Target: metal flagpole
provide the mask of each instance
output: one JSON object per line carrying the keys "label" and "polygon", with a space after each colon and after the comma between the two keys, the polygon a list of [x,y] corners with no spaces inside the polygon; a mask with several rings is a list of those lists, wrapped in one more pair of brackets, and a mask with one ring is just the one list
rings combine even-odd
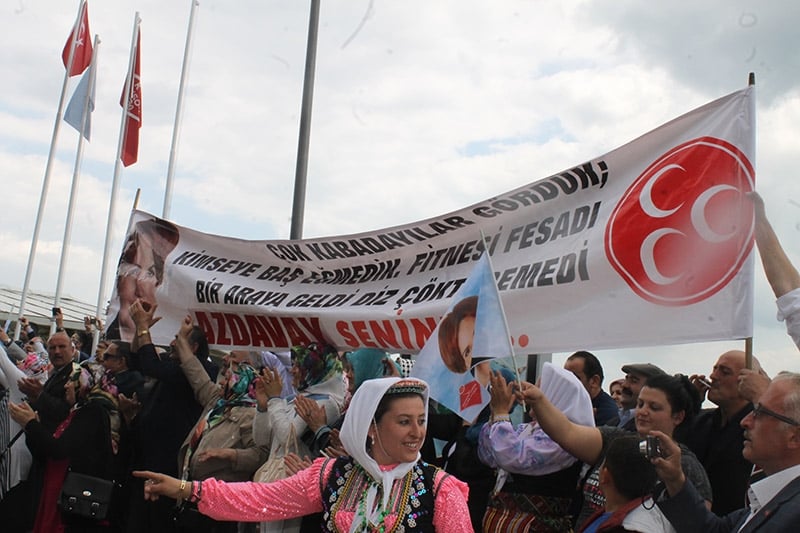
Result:
{"label": "metal flagpole", "polygon": [[[81,116],[79,136],[67,214],[59,264],[54,301],[54,307],[60,307],[60,303],[64,273],[66,264],[71,234],[82,160],[84,141],[84,133],[90,112],[90,102],[96,79],[96,64],[100,41],[99,37],[95,34],[93,53],[90,65],[88,86],[82,107],[83,111]],[[55,316],[51,316],[50,335],[54,334],[56,327],[56,321]]]}
{"label": "metal flagpole", "polygon": [[[85,0],[80,0],[78,14],[73,29],[71,45],[67,63],[57,112],[43,181],[42,188],[28,260],[19,307],[19,317],[25,316],[26,303],[39,237],[52,169],[56,146],[66,98],[66,91],[80,31],[80,26],[86,5]],[[15,325],[14,340],[19,340],[21,326],[19,319]]]}
{"label": "metal flagpole", "polygon": [[180,81],[172,139],[165,190],[162,218],[167,219],[170,213],[175,162],[177,155],[177,150],[178,138],[183,108],[183,100],[188,69],[189,57],[193,33],[195,12],[199,4],[199,0],[191,0],[192,4],[190,14]]}
{"label": "metal flagpole", "polygon": [[304,208],[309,144],[315,73],[316,54],[320,4],[320,0],[311,0],[311,6],[307,46],[299,137],[295,179],[295,184],[290,234],[290,239],[301,239],[303,232]]}
{"label": "metal flagpole", "polygon": [[128,70],[123,98],[122,115],[114,172],[112,183],[109,211],[106,230],[100,281],[96,307],[96,316],[101,316],[102,308],[105,299],[110,247],[112,238],[113,223],[116,209],[116,201],[119,185],[119,178],[122,164],[121,158],[126,128],[126,121],[128,113],[128,103],[134,80],[134,62],[137,52],[137,40],[141,20],[138,12],[136,12],[133,27]]}

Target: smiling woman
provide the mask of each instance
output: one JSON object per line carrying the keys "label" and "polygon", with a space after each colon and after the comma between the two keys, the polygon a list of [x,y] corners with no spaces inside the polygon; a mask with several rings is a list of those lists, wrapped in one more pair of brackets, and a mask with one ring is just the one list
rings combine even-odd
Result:
{"label": "smiling woman", "polygon": [[355,393],[340,434],[342,444],[349,455],[335,459],[319,458],[308,468],[291,477],[271,483],[242,483],[228,484],[212,479],[189,484],[168,476],[151,472],[135,472],[136,476],[146,478],[145,497],[151,499],[161,495],[199,500],[198,507],[201,512],[219,520],[256,521],[283,519],[323,511],[323,531],[432,531],[460,533],[473,531],[466,504],[467,487],[464,483],[421,461],[418,450],[425,436],[428,390],[427,383],[417,379],[381,378],[366,381]]}

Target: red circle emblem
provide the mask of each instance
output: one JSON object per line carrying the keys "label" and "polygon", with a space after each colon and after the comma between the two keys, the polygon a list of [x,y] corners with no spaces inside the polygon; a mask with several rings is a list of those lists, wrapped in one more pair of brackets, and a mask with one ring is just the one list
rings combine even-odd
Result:
{"label": "red circle emblem", "polygon": [[751,163],[739,149],[725,141],[710,137],[702,137],[675,147],[648,167],[627,190],[612,213],[606,228],[605,239],[606,256],[613,267],[639,296],[651,302],[663,305],[682,306],[699,302],[715,294],[734,277],[751,251],[753,242],[753,204],[744,194],[754,189],[754,172]]}

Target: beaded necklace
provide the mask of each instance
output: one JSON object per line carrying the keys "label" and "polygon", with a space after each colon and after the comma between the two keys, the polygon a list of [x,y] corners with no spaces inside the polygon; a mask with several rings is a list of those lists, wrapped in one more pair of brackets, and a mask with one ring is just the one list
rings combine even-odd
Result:
{"label": "beaded necklace", "polygon": [[[348,478],[342,490],[342,495],[349,495],[356,494],[360,494],[358,508],[362,518],[359,530],[364,532],[387,533],[385,519],[393,510],[396,517],[394,524],[389,533],[395,533],[403,521],[403,516],[408,500],[412,483],[413,469],[402,478],[402,487],[400,491],[395,490],[394,483],[390,490],[390,497],[387,506],[381,510],[375,523],[369,519],[369,514],[366,508],[366,494],[370,486],[376,484],[361,466],[356,463],[354,470]],[[341,502],[343,498],[336,503]]]}

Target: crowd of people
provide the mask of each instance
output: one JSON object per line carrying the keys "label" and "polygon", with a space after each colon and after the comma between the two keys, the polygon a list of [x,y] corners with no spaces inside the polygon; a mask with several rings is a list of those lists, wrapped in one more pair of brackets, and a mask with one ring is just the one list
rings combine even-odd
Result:
{"label": "crowd of people", "polygon": [[[431,384],[410,376],[413,358],[367,348],[341,353],[321,339],[285,353],[230,351],[215,365],[202,330],[187,315],[170,346],[155,346],[148,331],[157,321],[155,304],[135,297],[112,330],[130,332],[130,343],[107,336],[93,354],[85,353],[95,321],[87,318],[85,331],[71,333],[60,327],[46,338],[21,317],[22,338],[16,342],[0,329],[0,522],[6,532],[304,532],[308,531],[573,532],[792,531],[800,521],[800,374],[781,372],[771,380],[755,358],[737,350],[721,353],[707,375],[671,375],[647,361],[629,363],[605,391],[602,361],[586,349],[574,352],[561,368],[546,362],[535,385],[484,361],[490,402],[474,422],[467,422],[431,399]],[[767,278],[777,298],[778,316],[800,348],[800,275],[786,255],[767,220],[762,200],[754,194],[756,241]],[[67,479],[75,473],[113,482],[108,508],[98,515],[77,512],[63,500]],[[702,410],[705,399],[716,407]]]}

